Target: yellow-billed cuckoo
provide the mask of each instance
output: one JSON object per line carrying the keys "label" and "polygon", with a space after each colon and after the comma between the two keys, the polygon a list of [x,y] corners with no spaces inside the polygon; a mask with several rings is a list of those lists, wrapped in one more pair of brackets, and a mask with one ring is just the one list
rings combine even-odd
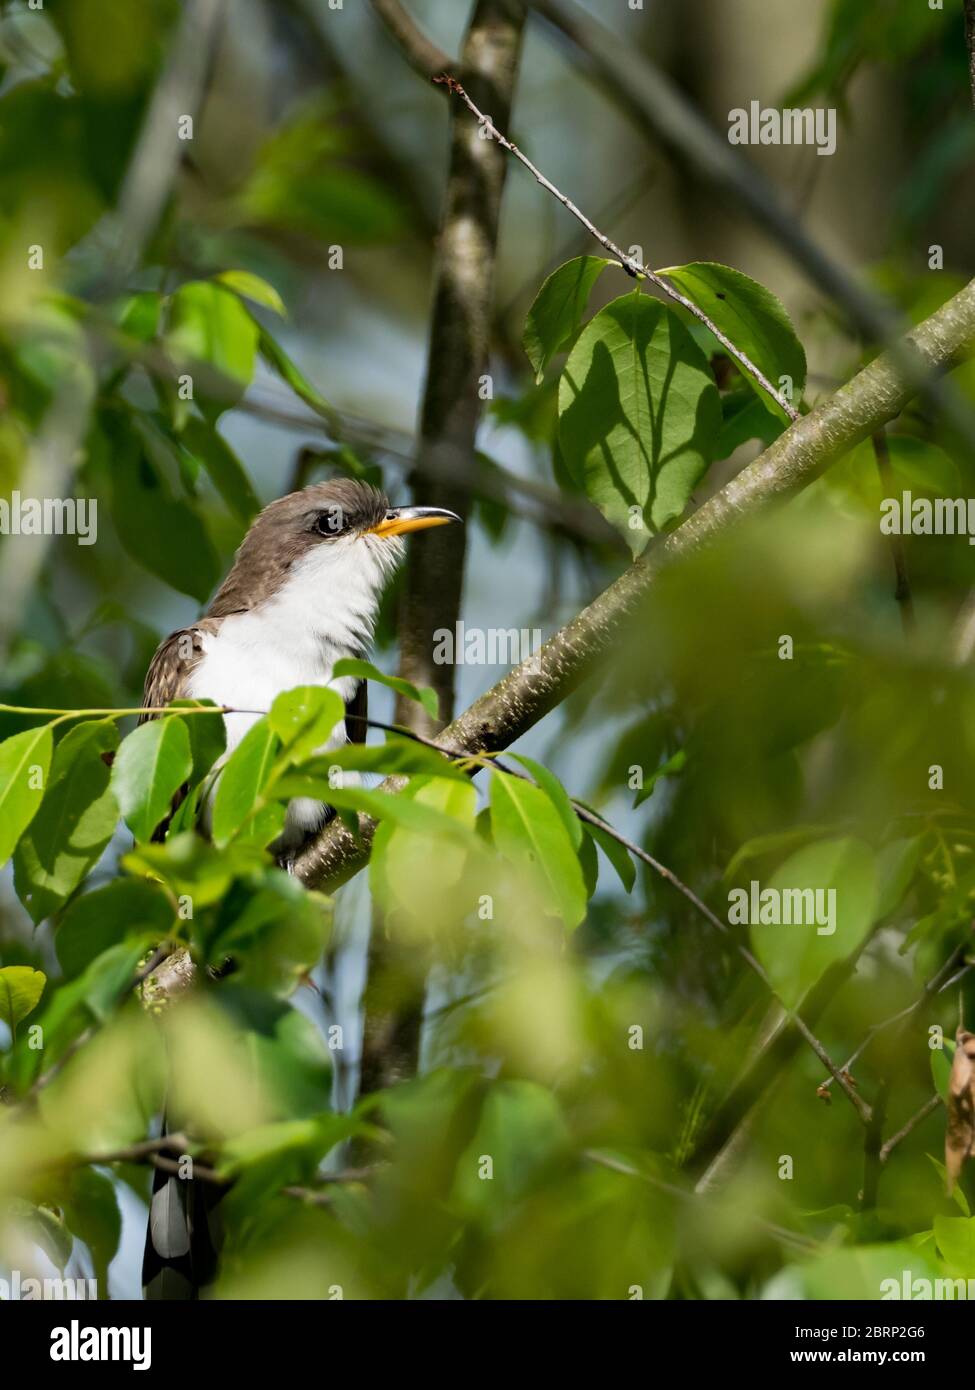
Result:
{"label": "yellow-billed cuckoo", "polygon": [[[155,709],[179,698],[209,699],[231,709],[253,712],[225,715],[228,755],[280,692],[302,685],[332,685],[344,699],[352,728],[338,727],[328,746],[335,747],[349,739],[364,742],[365,686],[349,676],[332,680],[332,669],[339,658],[362,657],[369,648],[383,585],[403,557],[405,533],[459,521],[455,513],[431,506],[391,508],[385,495],[364,483],[343,478],[311,486],[270,503],[254,520],[237,553],[233,567],[201,620],[170,635],[157,650],[148,670],[143,704]],[[285,859],[324,823],[325,808],[317,802],[298,800],[290,803],[283,832],[273,849]]]}
{"label": "yellow-billed cuckoo", "polygon": [[[351,739],[364,742],[365,686],[346,676],[333,681],[333,667],[340,658],[362,657],[369,648],[383,585],[403,557],[405,533],[461,520],[453,512],[431,507],[392,508],[384,493],[357,481],[341,479],[311,486],[271,503],[254,520],[238,551],[230,573],[201,620],[170,635],[157,649],[146,678],[143,707],[157,710],[177,698],[205,698],[225,707],[252,713],[226,714],[227,756],[280,692],[302,685],[331,685],[344,698],[352,727],[335,729],[329,747]],[[216,1256],[210,1225],[211,1203],[201,1184],[156,1171],[143,1267],[143,1281],[149,1298],[190,1298],[213,1276]],[[328,809],[318,802],[297,799],[289,804],[283,833],[272,849],[286,863],[305,838],[323,825]]]}

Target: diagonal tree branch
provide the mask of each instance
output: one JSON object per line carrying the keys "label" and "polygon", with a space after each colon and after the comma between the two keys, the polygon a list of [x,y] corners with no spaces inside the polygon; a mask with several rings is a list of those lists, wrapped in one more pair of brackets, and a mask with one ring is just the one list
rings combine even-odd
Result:
{"label": "diagonal tree branch", "polygon": [[[975,349],[975,284],[974,280],[910,333],[895,361],[891,354],[882,354],[841,389],[784,432],[768,449],[688,518],[677,530],[662,538],[528,661],[513,669],[441,732],[438,743],[449,752],[472,753],[498,751],[510,745],[566,698],[588,674],[663,569],[709,543],[743,519],[804,486],[855,445],[897,416],[914,393],[898,362],[906,350],[931,373],[947,371]],[[359,841],[335,821],[299,856],[295,870],[309,886],[334,885],[350,877],[366,862],[372,827],[364,817]],[[391,778],[385,789],[397,789],[401,784]]]}

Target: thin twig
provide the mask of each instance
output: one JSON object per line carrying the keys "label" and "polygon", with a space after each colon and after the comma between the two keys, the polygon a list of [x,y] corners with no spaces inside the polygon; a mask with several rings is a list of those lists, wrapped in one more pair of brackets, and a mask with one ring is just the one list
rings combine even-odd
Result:
{"label": "thin twig", "polygon": [[882,1146],[879,1153],[879,1161],[881,1165],[885,1164],[889,1159],[892,1152],[908,1135],[943,1103],[940,1095],[934,1094],[908,1122]]}
{"label": "thin twig", "polygon": [[[685,1201],[695,1201],[710,1194],[682,1187],[659,1178],[609,1154],[605,1154],[597,1150],[588,1149],[582,1155],[587,1161],[611,1171],[642,1181],[666,1194]],[[817,1243],[809,1238],[760,1217],[757,1222],[780,1242],[807,1253],[818,1248]]]}
{"label": "thin twig", "polygon": [[538,183],[549,192],[584,226],[591,236],[618,260],[623,270],[632,277],[647,280],[703,323],[745,372],[753,378],[775,401],[793,423],[800,418],[800,412],[770,381],[757,365],[714,322],[707,313],[673,286],[661,275],[625,252],[611,239],[597,228],[573,202],[545,177],[526,155],[500,132],[490,119],[479,109],[456,78],[443,74],[433,78],[434,82],[444,85],[453,93],[459,96],[487,133],[518,159],[532,174]]}
{"label": "thin twig", "polygon": [[[966,947],[961,945],[926,984],[918,998],[905,1008],[868,1029],[862,1040],[840,1070],[846,1075],[878,1035],[898,1022],[905,1022],[922,1008],[931,997],[948,989],[973,968],[970,964],[964,965],[961,970],[955,970],[959,960],[963,957]],[[825,1091],[832,1082],[826,1081],[820,1089]]]}
{"label": "thin twig", "polygon": [[414,70],[424,77],[431,78],[452,61],[420,28],[398,0],[371,0],[372,8],[381,20],[391,37]]}
{"label": "thin twig", "polygon": [[973,106],[975,106],[975,0],[964,0],[966,34],[969,62],[970,81]]}

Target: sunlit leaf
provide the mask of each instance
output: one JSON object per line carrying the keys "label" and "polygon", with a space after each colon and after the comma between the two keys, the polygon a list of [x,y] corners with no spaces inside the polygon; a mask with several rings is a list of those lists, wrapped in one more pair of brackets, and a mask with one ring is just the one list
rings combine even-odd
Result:
{"label": "sunlit leaf", "polygon": [[0,865],[8,860],[20,837],[30,824],[40,807],[44,796],[53,750],[53,738],[50,725],[41,725],[16,734],[0,744]]}
{"label": "sunlit leaf", "polygon": [[546,367],[553,357],[570,339],[578,328],[586,309],[592,288],[604,269],[613,262],[605,258],[593,256],[581,256],[566,262],[546,279],[538,292],[527,316],[522,343],[536,375],[536,382],[541,382]]}
{"label": "sunlit leaf", "polygon": [[574,928],[583,920],[586,907],[586,894],[581,868],[568,831],[558,810],[545,792],[520,779],[496,771],[491,778],[491,822],[495,843],[503,855],[513,863],[527,870],[530,878],[541,890],[551,912],[561,917],[567,927]]}
{"label": "sunlit leaf", "polygon": [[113,764],[111,784],[125,822],[138,840],[148,840],[170,810],[173,798],[191,774],[192,762],[189,738],[183,718],[166,716],[148,721],[137,728],[123,740]]}
{"label": "sunlit leaf", "polygon": [[42,971],[24,966],[9,966],[0,968],[0,1019],[15,1031],[18,1024],[32,1012],[39,1002],[47,982],[47,977]]}
{"label": "sunlit leaf", "polygon": [[[738,270],[717,263],[695,262],[659,270],[689,299],[705,312],[712,321],[763,373],[773,386],[781,390],[781,377],[788,377],[792,384],[792,403],[798,407],[807,375],[805,352],[782,304],[771,291]],[[746,380],[772,412],[785,421],[788,417],[750,373],[744,372]]]}

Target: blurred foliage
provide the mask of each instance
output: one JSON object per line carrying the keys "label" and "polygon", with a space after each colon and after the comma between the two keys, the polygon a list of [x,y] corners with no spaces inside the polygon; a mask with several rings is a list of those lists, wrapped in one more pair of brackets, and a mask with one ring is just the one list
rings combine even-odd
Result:
{"label": "blurred foliage", "polygon": [[[946,1196],[940,1106],[891,1151],[871,1201],[862,1123],[809,1048],[796,1051],[756,1110],[744,1156],[703,1196],[704,1140],[768,1023],[771,985],[789,1010],[854,959],[815,1030],[869,1104],[889,1084],[888,1136],[946,1087],[955,1024],[975,1018],[971,975],[907,1013],[930,978],[969,961],[975,887],[975,690],[958,652],[957,611],[975,580],[975,553],[960,535],[903,538],[918,624],[905,642],[878,510],[886,489],[867,441],[796,498],[662,575],[592,683],[566,701],[552,744],[560,775],[524,754],[457,764],[398,734],[320,755],[343,707],[329,689],[286,691],[226,760],[221,716],[191,701],[134,728],[143,674],[161,633],[141,615],[181,596],[204,605],[259,505],[258,452],[243,459],[226,431],[268,385],[318,433],[299,464],[383,482],[391,458],[300,364],[293,322],[321,264],[338,251],[365,281],[382,260],[378,308],[387,313],[395,254],[424,228],[344,84],[268,80],[312,43],[291,5],[255,6],[271,24],[250,111],[248,79],[212,96],[134,267],[118,267],[124,188],[181,13],[173,1],[47,0],[42,12],[8,4],[0,17],[0,493],[29,487],[51,429],[75,494],[102,503],[97,546],[52,546],[18,618],[0,684],[0,853],[17,896],[0,921],[0,1265],[90,1265],[104,1293],[121,1234],[119,1183],[146,1199],[144,1151],[164,1104],[219,1185],[225,1238],[215,1297],[878,1298],[885,1278],[972,1276],[972,1175]],[[598,508],[637,555],[786,424],[781,409],[692,316],[664,305],[599,257],[578,256],[544,276],[490,416],[574,506]],[[269,854],[293,796],[323,799],[354,829],[360,811],[377,819],[367,886],[395,945],[432,968],[421,1076],[346,1105],[355,1040],[340,1022],[321,963],[346,946],[333,898],[308,891]],[[897,191],[906,227],[942,202],[973,143],[957,24],[917,3],[836,0],[815,61],[789,100],[841,100],[861,68],[889,68],[918,124],[914,169]],[[752,277],[711,260],[666,272],[804,413],[809,406],[804,323]],[[889,431],[890,484],[929,500],[975,493],[972,459],[923,407],[910,407]],[[731,896],[754,885],[835,895],[835,929],[734,920]],[[965,265],[922,274],[896,244],[872,277],[914,319],[925,316],[961,284]],[[512,532],[492,445],[477,457],[473,525],[502,565]],[[552,527],[552,572],[569,560],[592,593],[620,566],[613,548]],[[167,1005],[159,980],[182,951],[197,965],[193,989]],[[432,693],[352,662],[346,670],[430,709]],[[840,340],[828,372],[843,380],[864,360],[862,343]],[[571,750],[591,736],[600,754],[585,786]],[[406,778],[397,797],[364,784],[362,773]],[[64,399],[80,400],[81,423],[61,437]],[[692,889],[696,903],[645,860],[647,853]],[[212,801],[212,836],[197,833],[202,807]],[[971,364],[954,380],[975,401]]]}

